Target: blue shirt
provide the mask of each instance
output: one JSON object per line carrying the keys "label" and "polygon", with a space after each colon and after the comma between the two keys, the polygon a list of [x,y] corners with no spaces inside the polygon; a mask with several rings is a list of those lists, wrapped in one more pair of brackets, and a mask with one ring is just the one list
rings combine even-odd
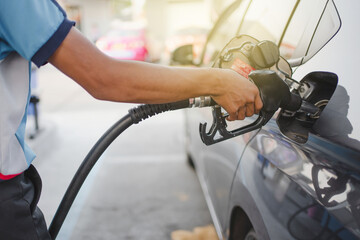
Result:
{"label": "blue shirt", "polygon": [[30,96],[30,82],[31,62],[33,62],[39,67],[45,64],[50,57],[64,40],[74,23],[68,20],[65,13],[58,4],[57,2],[50,0],[0,0],[0,179],[7,179],[22,172],[27,169],[35,157],[35,155],[25,143],[25,136],[26,114]]}

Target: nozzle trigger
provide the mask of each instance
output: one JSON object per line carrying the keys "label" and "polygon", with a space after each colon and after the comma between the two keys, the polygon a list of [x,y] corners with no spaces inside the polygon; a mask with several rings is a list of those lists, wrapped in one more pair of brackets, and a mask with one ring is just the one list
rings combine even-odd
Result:
{"label": "nozzle trigger", "polygon": [[207,123],[201,123],[199,127],[200,135],[202,140],[204,144],[209,145],[223,141],[243,134],[252,131],[261,127],[267,123],[272,117],[273,113],[268,113],[264,111],[260,111],[258,118],[252,123],[243,127],[239,128],[235,130],[229,131],[225,128],[227,127],[226,120],[227,115],[223,115],[221,112],[221,107],[217,105],[213,107],[213,121],[209,131],[206,130],[207,126]]}

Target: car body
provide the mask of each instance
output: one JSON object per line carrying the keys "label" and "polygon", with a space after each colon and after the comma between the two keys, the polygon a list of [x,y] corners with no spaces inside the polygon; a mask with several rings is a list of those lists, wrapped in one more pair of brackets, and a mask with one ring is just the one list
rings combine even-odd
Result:
{"label": "car body", "polygon": [[[293,80],[326,81],[313,96],[322,107],[326,106],[314,121],[299,123],[300,118],[289,116],[285,119],[282,111],[278,111],[268,123],[260,129],[208,146],[204,145],[199,135],[199,123],[213,123],[212,109],[208,108],[186,111],[187,152],[190,162],[195,166],[219,239],[360,239],[360,109],[357,105],[360,101],[357,59],[360,55],[360,17],[358,13],[360,2],[355,0],[284,1],[278,0],[244,0],[233,3],[222,15],[210,33],[202,55],[200,66],[211,66],[227,42],[235,36],[245,34],[252,36],[260,41],[269,40],[277,44],[283,57],[290,64]],[[242,121],[228,122],[228,128],[235,129],[253,122],[258,116],[253,116]],[[321,97],[327,95],[326,101],[321,105]],[[309,97],[299,94],[303,97],[310,101]],[[338,84],[329,84],[334,80]]]}
{"label": "car body", "polygon": [[146,46],[146,40],[145,27],[141,24],[134,23],[130,22],[128,23],[124,22],[126,23],[114,24],[112,28],[106,35],[99,38],[96,42],[96,46],[107,55],[117,59],[128,60],[132,60],[143,61],[147,60],[148,52]]}

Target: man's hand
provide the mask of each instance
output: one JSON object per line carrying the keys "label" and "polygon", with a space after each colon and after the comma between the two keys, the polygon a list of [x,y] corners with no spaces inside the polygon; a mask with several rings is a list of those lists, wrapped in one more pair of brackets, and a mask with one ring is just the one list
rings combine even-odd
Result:
{"label": "man's hand", "polygon": [[212,98],[228,112],[229,116],[227,119],[231,121],[236,120],[242,120],[246,117],[249,117],[255,114],[259,113],[263,105],[262,101],[259,94],[259,91],[255,84],[254,84],[244,77],[232,70],[224,69],[218,69],[217,73],[220,80],[220,93],[212,96]]}

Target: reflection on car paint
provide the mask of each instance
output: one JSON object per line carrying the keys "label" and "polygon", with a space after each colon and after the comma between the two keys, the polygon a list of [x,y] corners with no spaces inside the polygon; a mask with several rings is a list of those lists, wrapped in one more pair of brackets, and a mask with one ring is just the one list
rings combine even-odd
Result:
{"label": "reflection on car paint", "polygon": [[[267,208],[274,211],[274,216],[281,216],[278,220],[284,224],[288,229],[290,234],[296,239],[358,239],[350,230],[358,234],[360,229],[360,199],[359,201],[360,193],[354,185],[359,186],[358,179],[348,172],[341,168],[335,169],[318,162],[317,159],[312,158],[316,154],[310,154],[305,157],[305,153],[300,151],[296,145],[282,140],[281,135],[277,135],[270,131],[266,133],[258,134],[255,139],[250,145],[258,154],[258,167],[264,179],[264,185],[269,191],[273,190],[271,195],[279,205],[275,207],[272,205]],[[286,217],[282,214],[290,209],[291,210]],[[338,218],[342,220],[347,225],[342,225]],[[265,201],[269,204],[275,201]],[[282,208],[286,206],[287,210]]]}

